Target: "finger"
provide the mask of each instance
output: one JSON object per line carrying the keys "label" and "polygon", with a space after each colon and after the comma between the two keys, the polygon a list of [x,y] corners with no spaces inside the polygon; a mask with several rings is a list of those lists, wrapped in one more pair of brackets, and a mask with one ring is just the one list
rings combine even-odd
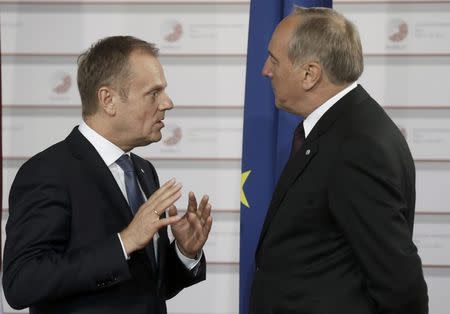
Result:
{"label": "finger", "polygon": [[191,212],[196,213],[197,209],[197,201],[193,192],[192,191],[188,193],[190,194],[189,195],[188,200],[187,212]]}
{"label": "finger", "polygon": [[174,205],[174,204],[181,196],[181,192],[176,192],[175,194],[171,195],[164,199],[158,200],[157,202],[153,202],[149,208],[153,208],[156,211],[161,214],[163,212],[168,208]]}
{"label": "finger", "polygon": [[181,183],[177,183],[174,185],[170,186],[163,189],[159,189],[155,192],[152,195],[152,196],[141,206],[145,208],[149,208],[152,210],[157,210],[161,214],[163,210],[164,210],[173,204],[170,203],[166,205],[168,207],[162,207],[162,208],[158,205],[164,202],[166,204],[168,199],[174,199],[172,198],[176,195],[182,196],[180,191],[182,187]]}
{"label": "finger", "polygon": [[158,229],[173,224],[177,222],[181,219],[181,217],[177,215],[178,216],[172,216],[164,218],[157,220],[154,222],[154,226]]}
{"label": "finger", "polygon": [[169,217],[170,216],[174,216],[178,214],[177,209],[175,205],[171,205],[168,210]]}
{"label": "finger", "polygon": [[212,222],[213,220],[211,216],[210,215],[207,219],[203,228],[204,234],[207,238],[212,227]]}
{"label": "finger", "polygon": [[197,214],[200,219],[202,216],[203,210],[204,212],[205,207],[208,203],[209,198],[208,195],[203,195],[203,196],[197,210]]}
{"label": "finger", "polygon": [[196,214],[192,213],[188,213],[187,217],[188,221],[193,228],[197,231],[201,231],[202,227],[200,220],[197,216]]}
{"label": "finger", "polygon": [[178,186],[175,178],[172,178],[163,184],[159,189],[154,192],[148,200],[148,202],[150,202],[161,197],[171,191],[175,189],[176,190]]}
{"label": "finger", "polygon": [[182,184],[178,182],[172,186],[169,187],[159,192],[154,199],[154,201],[160,201],[170,197],[174,194],[181,191],[182,187]]}
{"label": "finger", "polygon": [[204,221],[206,221],[209,216],[211,216],[211,211],[212,207],[210,203],[207,203],[204,207],[204,208],[201,213],[201,219]]}

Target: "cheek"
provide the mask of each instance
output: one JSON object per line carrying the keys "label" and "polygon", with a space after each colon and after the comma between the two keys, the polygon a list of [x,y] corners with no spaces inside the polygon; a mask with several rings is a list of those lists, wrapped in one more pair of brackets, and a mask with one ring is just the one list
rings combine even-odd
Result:
{"label": "cheek", "polygon": [[143,116],[145,117],[143,122],[144,128],[148,130],[153,128],[155,125],[155,118],[156,112],[153,110],[148,110]]}

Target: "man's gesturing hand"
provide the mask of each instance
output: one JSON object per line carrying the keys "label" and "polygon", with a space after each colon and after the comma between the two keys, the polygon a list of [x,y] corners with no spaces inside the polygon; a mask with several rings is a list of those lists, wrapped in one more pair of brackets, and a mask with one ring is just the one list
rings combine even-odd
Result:
{"label": "man's gesturing hand", "polygon": [[172,214],[170,217],[161,219],[159,217],[165,210],[173,205],[181,196],[181,191],[182,185],[173,178],[168,181],[157,190],[151,196],[138,210],[130,224],[119,234],[121,238],[127,255],[146,246],[152,239],[155,233],[162,227],[178,222],[181,217]]}
{"label": "man's gesturing hand", "polygon": [[[208,196],[204,195],[198,207],[197,205],[197,201],[193,192],[189,192],[189,196],[188,205],[186,213],[181,217],[182,218],[171,225],[171,229],[181,253],[187,257],[192,258],[196,258],[197,254],[201,251],[207,239],[212,226],[211,207]],[[169,217],[177,217],[177,209],[173,204],[169,209]]]}

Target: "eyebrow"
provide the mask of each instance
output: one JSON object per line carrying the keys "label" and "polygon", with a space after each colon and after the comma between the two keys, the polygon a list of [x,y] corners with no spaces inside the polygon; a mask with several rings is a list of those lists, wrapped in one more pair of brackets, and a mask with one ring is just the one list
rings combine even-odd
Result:
{"label": "eyebrow", "polygon": [[146,92],[149,93],[160,90],[163,90],[167,87],[162,84],[159,84],[149,87],[146,88]]}

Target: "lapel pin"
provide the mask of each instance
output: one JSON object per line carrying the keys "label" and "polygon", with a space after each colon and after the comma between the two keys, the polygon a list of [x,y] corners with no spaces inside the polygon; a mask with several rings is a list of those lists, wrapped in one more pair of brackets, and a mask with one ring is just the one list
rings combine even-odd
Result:
{"label": "lapel pin", "polygon": [[142,173],[145,173],[143,169],[140,169]]}
{"label": "lapel pin", "polygon": [[308,149],[308,151],[307,149],[305,154],[308,155],[310,154],[310,149]]}

